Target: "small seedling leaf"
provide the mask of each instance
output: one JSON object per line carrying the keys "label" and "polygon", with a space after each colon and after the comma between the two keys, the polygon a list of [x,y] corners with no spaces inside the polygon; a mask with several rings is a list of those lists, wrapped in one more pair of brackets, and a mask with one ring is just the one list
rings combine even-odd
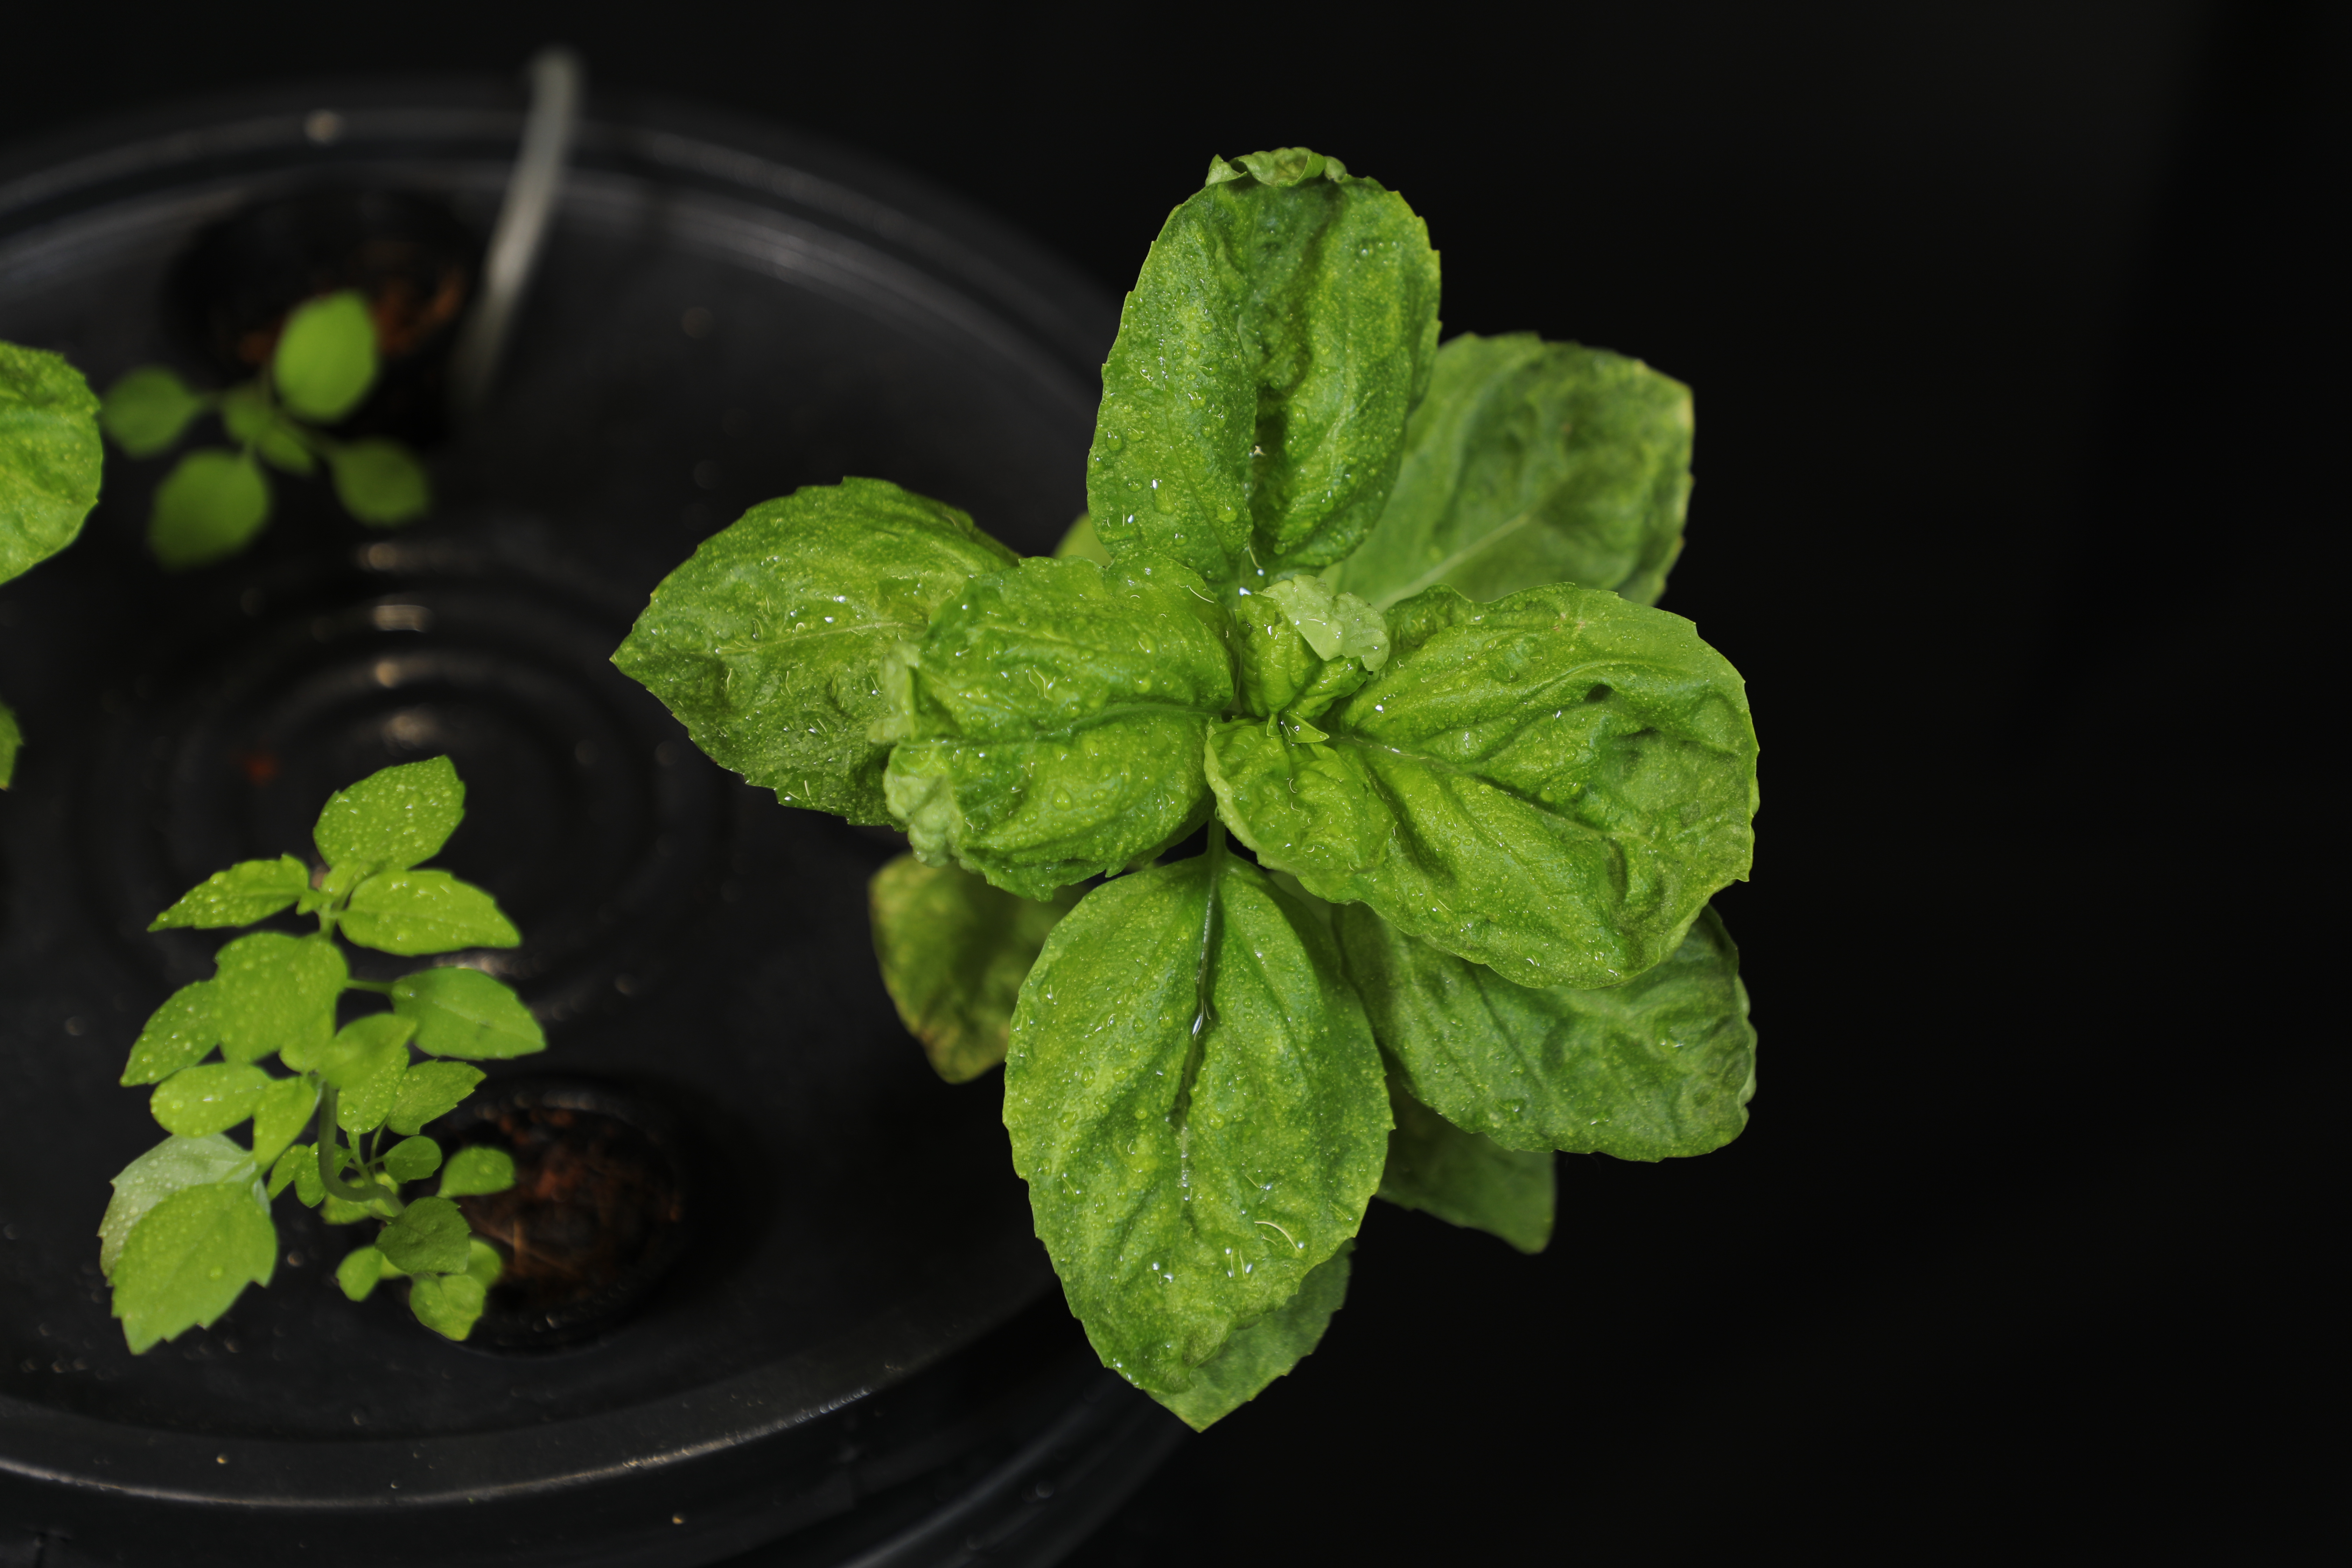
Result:
{"label": "small seedling leaf", "polygon": [[540,1051],[546,1046],[542,1028],[520,998],[509,987],[475,969],[434,967],[395,981],[392,998],[396,1013],[416,1021],[415,1045],[429,1055],[473,1059],[502,1059]]}
{"label": "small seedling leaf", "polygon": [[149,542],[160,563],[169,571],[189,570],[230,557],[244,550],[268,520],[272,503],[268,484],[257,465],[246,454],[205,447],[186,454],[155,490],[149,528]]}
{"label": "small seedling leaf", "polygon": [[331,425],[341,419],[363,399],[377,373],[376,336],[363,299],[356,290],[345,290],[304,303],[291,313],[278,340],[272,363],[272,377],[278,395],[289,410],[300,418]]}
{"label": "small seedling leaf", "polygon": [[176,374],[164,367],[151,365],[133,370],[116,382],[103,395],[100,412],[101,425],[128,455],[137,459],[157,456],[177,443],[190,422],[205,408],[206,400],[188,387]]}
{"label": "small seedling leaf", "polygon": [[502,1150],[482,1144],[460,1149],[451,1155],[444,1170],[438,1190],[439,1195],[446,1198],[492,1194],[507,1190],[515,1184],[515,1168],[510,1155]]}
{"label": "small seedling leaf", "polygon": [[329,458],[337,496],[354,520],[374,527],[394,527],[424,516],[431,507],[430,483],[423,465],[408,447],[389,438],[373,437],[329,447]]}
{"label": "small seedling leaf", "polygon": [[156,1121],[168,1131],[184,1137],[200,1137],[222,1131],[251,1117],[271,1080],[259,1068],[246,1064],[222,1062],[187,1068],[159,1085],[151,1097],[151,1110]]}
{"label": "small seedling leaf", "polygon": [[405,1136],[419,1132],[425,1124],[456,1109],[486,1076],[480,1069],[455,1061],[430,1061],[413,1065],[401,1076],[399,1092],[386,1123],[394,1132]]}
{"label": "small seedling leaf", "polygon": [[247,925],[268,918],[292,905],[310,886],[309,868],[289,855],[278,859],[246,861],[215,874],[157,916],[148,929],[152,931],[173,928],[214,928]]}
{"label": "small seedling leaf", "polygon": [[383,1169],[396,1181],[403,1183],[421,1180],[432,1174],[442,1163],[441,1149],[432,1139],[414,1135],[394,1145],[383,1157]]}
{"label": "small seedling leaf", "polygon": [[373,870],[409,868],[438,852],[464,816],[465,788],[449,759],[445,756],[384,769],[332,795],[321,811],[314,831],[318,847],[334,870],[328,881],[331,889],[337,873],[353,883]]}
{"label": "small seedling leaf", "polygon": [[259,932],[235,940],[221,950],[208,1001],[220,1032],[224,1058],[233,1062],[256,1061],[274,1051],[288,1052],[287,1065],[300,1069],[304,1055],[332,1035],[334,1007],[348,980],[348,967],[340,950],[321,936],[298,938],[276,932]]}
{"label": "small seedling leaf", "polygon": [[410,1021],[391,1013],[368,1014],[341,1028],[320,1057],[316,1070],[340,1091],[336,1108],[336,1122],[345,1132],[363,1132],[383,1125],[396,1103],[409,1058],[407,1045],[415,1027]]}
{"label": "small seedling leaf", "polygon": [[254,1112],[253,1155],[257,1163],[269,1164],[305,1129],[314,1110],[319,1093],[316,1081],[307,1076],[272,1079],[263,1092]]}
{"label": "small seedling leaf", "polygon": [[155,1205],[174,1193],[192,1187],[221,1182],[252,1172],[249,1153],[225,1136],[214,1133],[204,1137],[169,1137],[136,1158],[112,1179],[113,1196],[100,1226],[101,1270],[110,1275],[132,1226]]}
{"label": "small seedling leaf", "polygon": [[335,1279],[346,1296],[353,1301],[365,1300],[385,1276],[387,1260],[384,1254],[375,1246],[365,1246],[356,1249],[345,1257],[336,1268]]}
{"label": "small seedling leaf", "polygon": [[247,1283],[267,1285],[274,1273],[278,1237],[252,1181],[238,1178],[178,1191],[155,1205],[131,1230],[112,1269],[113,1314],[121,1320],[130,1349],[137,1354],[193,1327],[208,1327],[235,1302]]}
{"label": "small seedling leaf", "polygon": [[439,953],[478,947],[509,948],[520,944],[520,935],[488,892],[441,870],[415,869],[379,873],[362,882],[354,891],[340,929],[352,942],[403,956]]}
{"label": "small seedling leaf", "polygon": [[482,1283],[465,1272],[425,1277],[414,1280],[410,1288],[410,1310],[421,1323],[453,1341],[465,1340],[483,1310],[487,1292]]}
{"label": "small seedling leaf", "polygon": [[213,982],[200,981],[180,988],[151,1016],[133,1046],[120,1082],[127,1087],[158,1082],[202,1060],[222,1038],[211,1002]]}
{"label": "small seedling leaf", "polygon": [[380,1236],[377,1244],[390,1261],[409,1274],[446,1274],[462,1272],[467,1267],[470,1233],[464,1215],[451,1200],[430,1195],[412,1202]]}

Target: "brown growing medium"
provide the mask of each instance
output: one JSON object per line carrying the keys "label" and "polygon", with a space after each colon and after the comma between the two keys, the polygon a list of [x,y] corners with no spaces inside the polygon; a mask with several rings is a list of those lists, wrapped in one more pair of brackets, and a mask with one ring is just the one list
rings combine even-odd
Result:
{"label": "brown growing medium", "polygon": [[642,1131],[614,1118],[589,1110],[541,1106],[509,1110],[492,1125],[466,1142],[506,1148],[516,1163],[516,1184],[508,1191],[458,1199],[475,1232],[497,1246],[506,1265],[493,1299],[499,1308],[525,1314],[553,1315],[592,1300],[626,1279],[663,1232],[683,1220],[682,1193],[667,1160]]}

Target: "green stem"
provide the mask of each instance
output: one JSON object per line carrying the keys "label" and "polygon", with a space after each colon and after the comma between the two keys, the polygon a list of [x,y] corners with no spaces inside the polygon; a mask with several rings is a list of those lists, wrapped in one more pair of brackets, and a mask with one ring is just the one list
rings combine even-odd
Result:
{"label": "green stem", "polygon": [[346,979],[345,989],[356,989],[388,995],[394,993],[394,983],[376,982],[356,979]]}
{"label": "green stem", "polygon": [[316,1155],[322,1185],[328,1194],[350,1203],[365,1205],[390,1201],[396,1213],[400,1205],[397,1199],[372,1182],[363,1187],[346,1184],[336,1169],[337,1133],[336,1116],[338,1091],[332,1084],[323,1085],[318,1110]]}

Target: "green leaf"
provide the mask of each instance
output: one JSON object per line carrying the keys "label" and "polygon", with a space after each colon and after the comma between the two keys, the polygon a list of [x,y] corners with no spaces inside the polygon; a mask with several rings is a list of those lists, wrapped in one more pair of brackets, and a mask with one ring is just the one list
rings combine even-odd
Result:
{"label": "green leaf", "polygon": [[1106,1363],[1157,1395],[1179,1393],[1240,1328],[1280,1308],[1356,1230],[1378,1178],[1390,1123],[1378,1053],[1322,923],[1213,840],[1210,854],[1117,879],[1093,891],[1054,931],[1021,993],[1006,1063],[1004,1117],[1037,1226],[1073,1308]]}
{"label": "green leaf", "polygon": [[457,1273],[416,1279],[410,1286],[410,1307],[416,1319],[426,1327],[455,1342],[466,1339],[483,1310],[487,1292],[482,1283],[467,1273]]}
{"label": "green leaf", "polygon": [[504,1059],[544,1049],[544,1031],[514,992],[479,970],[445,966],[418,972],[394,983],[393,1000],[395,1012],[416,1022],[415,1046],[430,1055],[471,1059]]}
{"label": "green leaf", "polygon": [[477,1235],[469,1239],[467,1276],[476,1281],[486,1290],[494,1285],[504,1271],[503,1260],[497,1248]]}
{"label": "green leaf", "polygon": [[317,821],[313,834],[320,852],[339,873],[410,868],[438,852],[464,817],[465,787],[447,756],[383,769],[330,796]]}
{"label": "green leaf", "polygon": [[1674,955],[1630,982],[1607,989],[1528,988],[1415,941],[1363,908],[1343,909],[1339,924],[1348,964],[1382,1044],[1404,1070],[1408,1092],[1451,1121],[1511,1149],[1595,1152],[1645,1161],[1704,1153],[1730,1142],[1744,1127],[1755,1080],[1755,1043],[1735,947],[1713,910],[1705,911]]}
{"label": "green leaf", "polygon": [[425,1179],[440,1167],[442,1162],[439,1145],[429,1138],[416,1136],[404,1139],[383,1155],[383,1168],[395,1181],[403,1183]]}
{"label": "green leaf", "polygon": [[890,715],[882,685],[884,658],[901,642],[920,638],[934,612],[975,574],[1009,567],[1017,557],[954,509],[875,479],[851,479],[761,504],[704,544],[661,584],[613,661],[669,706],[703,752],[791,805],[830,812],[866,825],[889,822],[881,777],[889,748],[870,731]]}
{"label": "green leaf", "polygon": [[909,854],[888,862],[873,879],[868,889],[873,935],[883,980],[907,1028],[921,1044],[936,1072],[949,1083],[966,1082],[1003,1061],[1018,991],[1051,928],[1078,901],[1078,889],[1064,889],[1047,902],[1023,899],[990,887],[982,878],[957,868],[926,867]]}
{"label": "green leaf", "polygon": [[380,1013],[364,1016],[341,1027],[313,1064],[319,1074],[337,1089],[336,1124],[347,1132],[364,1132],[383,1124],[397,1101],[409,1058],[407,1046],[416,1030],[414,1020],[394,1014]]}
{"label": "green leaf", "polygon": [[224,426],[233,439],[257,453],[274,467],[302,477],[315,472],[316,460],[303,440],[301,429],[286,419],[257,382],[233,387],[221,395],[220,407]]}
{"label": "green leaf", "polygon": [[130,1232],[112,1269],[113,1315],[121,1319],[131,1351],[137,1354],[193,1327],[210,1327],[235,1301],[248,1282],[267,1286],[274,1271],[278,1240],[265,1203],[249,1179],[238,1178],[178,1191],[154,1205]]}
{"label": "green leaf", "polygon": [[129,1234],[138,1222],[163,1199],[185,1189],[239,1178],[250,1179],[256,1169],[249,1152],[219,1132],[203,1136],[166,1138],[127,1165],[112,1180],[113,1195],[100,1226],[101,1271],[110,1277]]}
{"label": "green leaf", "polygon": [[257,1163],[267,1164],[275,1160],[308,1125],[318,1099],[318,1085],[311,1078],[307,1076],[287,1079],[272,1079],[263,1092],[254,1112],[253,1155]]}
{"label": "green leaf", "polygon": [[0,342],[0,582],[9,581],[72,542],[98,498],[104,456],[97,422],[99,402],[79,373],[58,355]]}
{"label": "green leaf", "polygon": [[430,483],[423,464],[406,446],[390,438],[372,437],[327,448],[336,494],[353,519],[375,528],[397,526],[425,516],[431,507]]}
{"label": "green leaf", "polygon": [[1301,148],[1248,157],[1172,212],[1145,260],[1103,373],[1104,395],[1088,465],[1088,514],[1115,560],[1146,551],[1175,557],[1218,584],[1340,560],[1373,526],[1402,457],[1407,416],[1427,385],[1437,347],[1438,266],[1423,225],[1398,195]]}
{"label": "green leaf", "polygon": [[355,290],[345,290],[305,302],[291,313],[279,337],[272,361],[272,380],[278,396],[295,416],[320,423],[337,423],[360,404],[376,377],[378,362],[375,332],[362,296]]}
{"label": "green leaf", "polygon": [[182,437],[188,424],[205,408],[207,400],[189,388],[174,373],[162,366],[151,365],[133,370],[114,383],[102,398],[99,417],[105,431],[133,458],[151,458],[167,450]]}
{"label": "green leaf", "polygon": [[134,1045],[120,1081],[124,1087],[158,1082],[202,1060],[222,1038],[210,1002],[213,983],[205,980],[182,987],[152,1015]]}
{"label": "green leaf", "polygon": [[1611,590],[1637,604],[1654,604],[1679,550],[1691,485],[1693,420],[1690,389],[1633,359],[1569,342],[1546,342],[1529,333],[1486,339],[1465,333],[1440,349],[1429,395],[1413,416],[1395,488],[1373,532],[1335,574],[1336,585],[1385,606],[1442,582],[1481,602],[1555,582]]}
{"label": "green leaf", "polygon": [[339,930],[353,942],[400,955],[438,953],[475,947],[514,947],[522,938],[488,892],[438,869],[415,869],[376,874],[361,883],[353,892]]}
{"label": "green leaf", "polygon": [[247,455],[216,448],[202,448],[184,455],[154,492],[148,539],[160,564],[172,572],[194,568],[231,557],[245,549],[268,519],[272,498],[264,476]]}
{"label": "green leaf", "polygon": [[435,1061],[412,1065],[401,1077],[398,1095],[385,1125],[403,1136],[417,1133],[425,1124],[457,1108],[486,1076],[481,1070],[458,1062]]}
{"label": "green leaf", "polygon": [[1383,667],[1391,650],[1385,620],[1380,612],[1355,595],[1336,592],[1319,577],[1298,577],[1274,583],[1263,592],[1276,602],[1318,658],[1326,660],[1353,658],[1367,673],[1376,673]]}
{"label": "green leaf", "polygon": [[1189,1387],[1157,1398],[1195,1430],[1200,1432],[1253,1398],[1316,1348],[1346,1295],[1353,1241],[1343,1243],[1336,1255],[1308,1272],[1297,1294],[1280,1307],[1236,1331],[1217,1353],[1195,1371]]}
{"label": "green leaf", "polygon": [[157,916],[148,928],[151,931],[172,928],[217,928],[250,924],[268,918],[292,905],[310,886],[309,868],[289,855],[272,861],[246,861],[215,874]]}
{"label": "green leaf", "polygon": [[1614,985],[1672,953],[1710,895],[1748,871],[1756,795],[1756,742],[1739,676],[1684,619],[1601,592],[1556,585],[1482,605],[1440,586],[1389,613],[1394,654],[1381,674],[1314,720],[1328,738],[1295,742],[1249,721],[1213,729],[1207,766],[1224,818],[1267,866],[1293,872],[1311,892],[1338,903],[1364,901],[1412,934],[1529,984]]}
{"label": "green leaf", "polygon": [[443,1172],[437,1193],[445,1198],[491,1194],[507,1190],[515,1184],[515,1170],[511,1156],[502,1150],[485,1145],[463,1147],[451,1155]]}
{"label": "green leaf", "polygon": [[[1545,1249],[1553,1229],[1556,1183],[1553,1152],[1507,1149],[1480,1134],[1461,1130],[1412,1098],[1392,1072],[1390,1086],[1394,1127],[1378,1196],[1403,1207],[1422,1210],[1453,1225],[1486,1231],[1532,1255]],[[1358,907],[1355,917],[1378,920]]]}
{"label": "green leaf", "polygon": [[1094,561],[1105,566],[1112,564],[1109,553],[1102,544],[1088,514],[1082,513],[1066,531],[1053,553],[1056,559],[1076,557]]}
{"label": "green leaf", "polygon": [[1209,797],[1199,763],[1207,723],[1234,700],[1223,614],[1193,572],[1161,558],[1138,557],[1114,568],[1078,559],[1024,561],[1015,570],[976,577],[935,618],[925,638],[893,678],[898,709],[893,730],[905,738],[891,754],[884,781],[887,800],[919,857],[931,864],[958,863],[1009,892],[1042,900],[1059,887],[1116,871],[1205,818]]}
{"label": "green leaf", "polygon": [[321,1044],[332,1035],[334,1007],[348,982],[348,967],[341,951],[322,936],[298,937],[261,931],[229,942],[217,955],[217,973],[210,984],[208,1003],[227,1061],[249,1063],[276,1051],[294,1051],[286,1065],[301,1071],[303,1051]]}
{"label": "green leaf", "polygon": [[335,1279],[348,1299],[355,1302],[366,1300],[385,1276],[387,1260],[383,1253],[375,1246],[363,1246],[346,1255],[335,1270]]}
{"label": "green leaf", "polygon": [[[323,1186],[316,1173],[315,1145],[307,1142],[291,1144],[279,1152],[270,1168],[267,1189],[268,1197],[275,1199],[290,1184],[297,1185],[299,1200],[310,1206],[316,1207],[323,1196]],[[301,1181],[306,1166],[310,1178],[307,1184]]]}
{"label": "green leaf", "polygon": [[462,1273],[467,1266],[470,1234],[464,1215],[452,1201],[437,1196],[425,1196],[410,1203],[378,1237],[377,1245],[390,1262],[408,1274]]}
{"label": "green leaf", "polygon": [[151,1112],[167,1131],[182,1136],[195,1137],[219,1132],[251,1117],[271,1079],[258,1068],[245,1064],[222,1062],[187,1068],[163,1081],[151,1095]]}
{"label": "green leaf", "polygon": [[5,703],[0,703],[0,789],[7,789],[11,784],[17,758],[23,744],[23,732],[14,711]]}

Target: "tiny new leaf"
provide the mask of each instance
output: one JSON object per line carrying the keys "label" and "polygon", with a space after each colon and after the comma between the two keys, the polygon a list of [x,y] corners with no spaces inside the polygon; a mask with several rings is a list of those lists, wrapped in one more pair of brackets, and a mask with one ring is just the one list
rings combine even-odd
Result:
{"label": "tiny new leaf", "polygon": [[1115,561],[1146,551],[1181,560],[1214,584],[1340,560],[1373,525],[1398,468],[1408,415],[1426,388],[1437,349],[1438,264],[1423,222],[1395,193],[1301,148],[1213,162],[1208,186],[1171,212],[1123,306],[1118,333],[1103,370],[1104,395],[1087,468],[1088,516]]}
{"label": "tiny new leaf", "polygon": [[1455,1226],[1487,1231],[1526,1253],[1539,1253],[1547,1247],[1554,1225],[1556,1178],[1553,1152],[1507,1149],[1479,1133],[1463,1131],[1411,1097],[1392,1074],[1390,1084],[1394,1126],[1378,1196],[1401,1206],[1422,1210]]}
{"label": "tiny new leaf", "polygon": [[158,1201],[131,1228],[114,1262],[112,1310],[121,1321],[130,1349],[136,1354],[192,1327],[208,1327],[231,1306],[248,1282],[267,1286],[275,1269],[278,1238],[264,1200],[250,1179],[236,1178],[185,1188]]}
{"label": "tiny new leaf", "polygon": [[250,456],[216,448],[203,448],[186,454],[155,489],[149,528],[149,542],[162,566],[173,571],[191,569],[232,556],[244,549],[269,518],[271,500],[268,485]]}
{"label": "tiny new leaf", "polygon": [[1739,676],[1684,619],[1601,592],[1564,586],[1534,589],[1484,606],[1440,585],[1390,613],[1395,651],[1383,671],[1313,721],[1327,736],[1300,742],[1248,720],[1212,730],[1207,768],[1224,818],[1268,867],[1292,871],[1311,892],[1337,903],[1366,902],[1396,925],[1450,952],[1531,984],[1614,985],[1672,953],[1709,896],[1748,870],[1756,796],[1756,740]]}
{"label": "tiny new leaf", "polygon": [[488,975],[469,968],[444,967],[424,970],[395,982],[392,995],[395,1013],[416,1023],[415,1046],[430,1055],[475,1060],[501,1059],[537,1052],[546,1047],[543,1029],[514,992]]}
{"label": "tiny new leaf", "polygon": [[438,1196],[426,1196],[412,1201],[380,1236],[376,1244],[389,1261],[407,1274],[460,1273],[467,1267],[470,1233],[464,1215],[453,1201]]}
{"label": "tiny new leaf", "polygon": [[920,638],[934,612],[975,574],[1010,567],[1016,557],[956,510],[877,480],[852,479],[761,504],[704,543],[660,584],[613,661],[665,701],[705,753],[791,805],[833,812],[862,824],[887,823],[881,775],[889,747],[869,732],[889,714],[883,689],[883,661],[899,643]]}
{"label": "tiny new leaf", "polygon": [[299,938],[274,932],[258,932],[229,942],[217,955],[217,971],[206,995],[226,1060],[250,1063],[276,1051],[295,1050],[287,1065],[300,1068],[299,1053],[324,1042],[333,1032],[333,1010],[348,979],[348,964],[333,943],[319,936]]}
{"label": "tiny new leaf", "polygon": [[1638,1161],[1701,1154],[1728,1143],[1744,1127],[1755,1081],[1755,1041],[1734,944],[1711,909],[1702,914],[1674,955],[1633,980],[1607,989],[1530,988],[1417,941],[1362,906],[1350,906],[1338,917],[1346,959],[1381,1044],[1398,1060],[1411,1095],[1459,1127],[1484,1134],[1508,1150],[1597,1152]]}
{"label": "tiny new leaf", "polygon": [[991,887],[983,879],[958,868],[927,867],[909,854],[887,863],[869,884],[871,923],[883,981],[906,1026],[920,1042],[935,1070],[949,1083],[967,1081],[1003,1061],[1018,991],[1052,927],[1077,902],[1078,889],[1065,889],[1047,901],[1029,900]]}
{"label": "tiny new leaf", "polygon": [[484,1145],[474,1145],[457,1150],[443,1168],[437,1194],[446,1198],[491,1194],[507,1190],[514,1184],[515,1170],[511,1156],[502,1150]]}
{"label": "tiny new leaf", "polygon": [[1546,342],[1530,333],[1485,339],[1465,333],[1441,347],[1429,393],[1409,425],[1404,459],[1377,527],[1336,573],[1337,585],[1384,607],[1442,582],[1481,602],[1555,582],[1611,590],[1637,604],[1654,604],[1679,550],[1691,485],[1692,405],[1688,388],[1633,359],[1569,342]]}
{"label": "tiny new leaf", "polygon": [[377,342],[364,298],[355,290],[345,290],[305,302],[290,313],[274,351],[271,370],[276,391],[289,410],[300,418],[331,425],[349,414],[365,395],[377,373]]}
{"label": "tiny new leaf", "polygon": [[433,954],[477,947],[514,947],[521,937],[488,892],[438,869],[415,869],[375,874],[359,884],[340,923],[342,933],[352,942],[399,955]]}
{"label": "tiny new leaf", "polygon": [[1256,1396],[1276,1378],[1286,1374],[1320,1342],[1333,1315],[1344,1301],[1350,1268],[1352,1240],[1307,1275],[1297,1295],[1266,1315],[1238,1329],[1213,1357],[1195,1370],[1190,1385],[1179,1392],[1161,1396],[1161,1402],[1198,1432]]}
{"label": "tiny new leaf", "polygon": [[250,1178],[256,1170],[249,1152],[224,1135],[217,1133],[197,1137],[169,1137],[141,1155],[112,1178],[113,1196],[100,1225],[101,1272],[110,1276],[126,1238],[142,1216],[164,1198],[186,1188],[227,1181],[234,1177]]}
{"label": "tiny new leaf", "polygon": [[0,342],[0,582],[9,581],[72,542],[98,498],[104,457],[97,422],[99,402],[79,373],[56,354]]}
{"label": "tiny new leaf", "polygon": [[1004,1112],[1017,1171],[1028,1181],[1034,1218],[1071,1305],[1106,1363],[1155,1395],[1179,1393],[1236,1331],[1297,1296],[1309,1272],[1354,1236],[1384,1159],[1390,1117],[1377,1050],[1323,923],[1216,842],[1210,854],[1120,878],[1094,891],[1055,929],[1020,995],[1006,1066]]}
{"label": "tiny new leaf", "polygon": [[103,396],[99,415],[103,427],[131,458],[142,458],[160,455],[178,442],[189,423],[206,407],[206,400],[188,387],[175,374],[161,366],[145,366],[131,372],[114,383]]}
{"label": "tiny new leaf", "polygon": [[260,1068],[247,1064],[223,1062],[186,1068],[157,1086],[151,1098],[151,1110],[156,1121],[171,1132],[186,1137],[199,1137],[225,1131],[252,1116],[271,1079]]}
{"label": "tiny new leaf", "polygon": [[935,616],[922,644],[895,678],[897,746],[885,773],[885,797],[919,858],[934,866],[953,861],[1022,898],[1046,899],[1058,888],[1117,870],[1204,821],[1212,800],[1198,764],[1209,721],[1232,707],[1234,685],[1220,607],[1195,573],[1165,558],[1139,555],[1108,569],[1085,559],[1029,559],[1014,570],[976,577]]}
{"label": "tiny new leaf", "polygon": [[444,756],[382,770],[331,795],[318,818],[313,834],[321,853],[336,870],[369,871],[409,868],[439,852],[464,816],[465,788],[449,759]]}
{"label": "tiny new leaf", "polygon": [[258,860],[243,862],[213,875],[157,916],[148,928],[151,931],[172,928],[215,928],[253,924],[291,906],[310,886],[309,868],[289,855],[273,861]]}

